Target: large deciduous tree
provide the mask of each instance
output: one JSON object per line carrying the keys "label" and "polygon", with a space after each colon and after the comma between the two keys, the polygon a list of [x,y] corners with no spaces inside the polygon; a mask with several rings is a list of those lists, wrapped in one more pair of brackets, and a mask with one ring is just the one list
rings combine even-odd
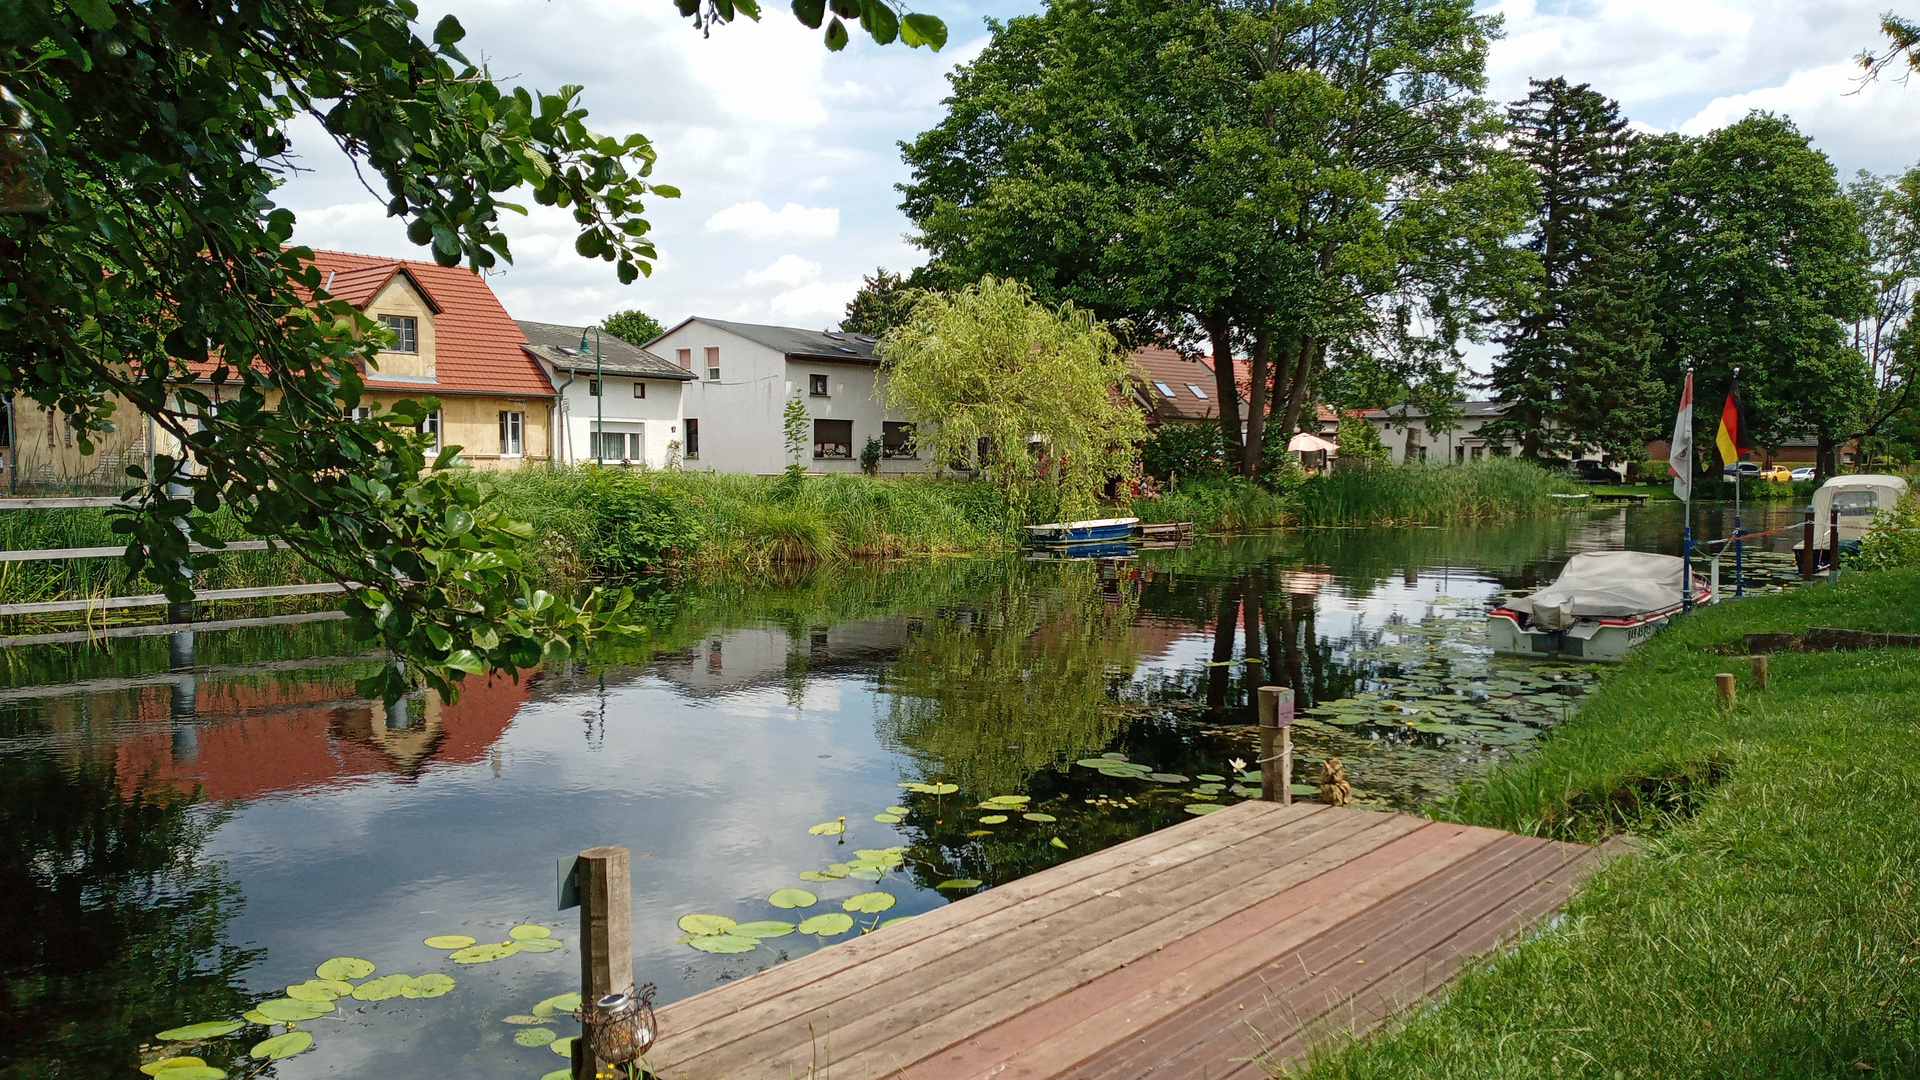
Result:
{"label": "large deciduous tree", "polygon": [[[429,461],[430,438],[415,431],[434,402],[403,402],[367,422],[350,422],[382,332],[350,305],[330,299],[305,250],[289,246],[295,218],[272,199],[289,168],[293,125],[309,120],[385,188],[386,208],[439,263],[489,267],[510,256],[497,220],[511,191],[573,212],[580,255],[611,261],[623,282],[647,271],[654,254],[641,202],[677,192],[649,180],[655,152],[644,136],[606,137],[588,128],[578,86],[543,94],[502,85],[461,53],[462,27],[450,16],[419,37],[413,0],[142,2],[135,0],[0,0],[0,83],[23,102],[47,148],[43,208],[0,218],[0,391],[70,415],[86,452],[123,402],[187,448],[193,467],[162,457],[142,481],[137,510],[116,523],[130,535],[129,559],[177,601],[191,596],[191,540],[218,546],[199,522],[223,503],[250,532],[283,541],[327,577],[348,584],[347,613],[445,694],[464,673],[512,670],[577,649],[617,616],[595,596],[578,608],[530,588],[516,546],[529,530],[498,513],[448,449]],[[939,45],[945,29],[924,16],[899,17],[885,0],[835,0],[829,22],[821,0],[799,0],[794,12],[838,49],[848,40],[843,18],[859,20],[875,40]],[[752,0],[677,0],[701,24],[759,14]],[[393,699],[406,689],[408,673],[391,667],[364,687]]]}
{"label": "large deciduous tree", "polygon": [[1869,310],[1872,298],[1865,270],[1869,254],[1856,209],[1841,189],[1830,161],[1786,118],[1760,112],[1702,137],[1664,136],[1646,141],[1654,168],[1652,238],[1661,290],[1658,306],[1663,342],[1654,364],[1669,386],[1677,386],[1687,368],[1696,370],[1696,431],[1711,431],[1736,366],[1754,434],[1764,446],[1800,436],[1817,440],[1821,469],[1833,472],[1837,445],[1853,432],[1872,403],[1873,383],[1867,360],[1847,343],[1847,326]]}
{"label": "large deciduous tree", "polygon": [[941,466],[966,463],[1005,494],[1016,514],[1059,514],[1063,520],[1092,513],[1103,484],[1130,471],[1146,424],[1136,403],[1131,371],[1112,334],[1085,309],[1040,303],[1025,284],[988,278],[957,290],[923,294],[904,323],[880,340],[879,351],[886,376],[886,405],[902,410],[916,425],[915,444]]}
{"label": "large deciduous tree", "polygon": [[[1257,475],[1266,415],[1290,432],[1324,363],[1389,361],[1419,371],[1466,327],[1479,278],[1506,261],[1502,241],[1517,228],[1525,175],[1489,145],[1499,120],[1479,95],[1491,24],[1463,0],[1096,1],[1055,3],[1043,14],[999,23],[983,56],[955,73],[946,118],[903,149],[914,174],[903,204],[934,264],[964,276],[992,273],[1030,281],[1042,296],[1070,299],[1126,324],[1132,338],[1189,346],[1206,341],[1216,357],[1222,433],[1242,472]],[[1231,355],[1248,355],[1250,386],[1245,440]]]}
{"label": "large deciduous tree", "polygon": [[1567,457],[1592,444],[1614,459],[1636,459],[1665,399],[1664,388],[1648,368],[1659,339],[1653,313],[1654,287],[1630,132],[1615,103],[1591,88],[1556,78],[1533,82],[1531,95],[1508,109],[1509,145],[1533,172],[1536,190],[1525,246],[1537,259],[1504,305],[1501,347],[1490,377],[1495,398],[1508,406],[1499,420],[1485,426],[1488,437],[1510,439],[1527,458]]}

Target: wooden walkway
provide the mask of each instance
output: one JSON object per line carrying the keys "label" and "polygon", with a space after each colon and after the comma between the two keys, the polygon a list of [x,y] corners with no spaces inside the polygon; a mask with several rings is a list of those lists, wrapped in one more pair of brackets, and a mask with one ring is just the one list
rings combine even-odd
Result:
{"label": "wooden walkway", "polygon": [[1390,1013],[1437,990],[1473,955],[1482,954],[1562,904],[1598,857],[1592,848],[1371,810],[1249,801],[1060,865],[668,1006],[649,1063],[661,1080],[918,1080],[1160,1077],[1251,1080],[1264,1074],[1248,1058],[1266,1048],[1284,1060],[1304,1054],[1307,1041],[1367,1030]]}

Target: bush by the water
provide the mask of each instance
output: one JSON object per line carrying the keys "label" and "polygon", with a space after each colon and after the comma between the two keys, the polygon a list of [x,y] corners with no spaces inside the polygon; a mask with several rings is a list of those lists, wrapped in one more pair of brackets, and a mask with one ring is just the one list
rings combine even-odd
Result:
{"label": "bush by the water", "polygon": [[1141,446],[1141,465],[1145,475],[1170,484],[1188,481],[1221,479],[1229,474],[1223,433],[1217,423],[1168,424],[1157,427]]}
{"label": "bush by the water", "polygon": [[1859,552],[1848,564],[1862,570],[1883,570],[1920,567],[1920,504],[1914,493],[1910,492],[1901,498],[1893,510],[1880,512],[1875,519],[1876,528],[1863,538]]}

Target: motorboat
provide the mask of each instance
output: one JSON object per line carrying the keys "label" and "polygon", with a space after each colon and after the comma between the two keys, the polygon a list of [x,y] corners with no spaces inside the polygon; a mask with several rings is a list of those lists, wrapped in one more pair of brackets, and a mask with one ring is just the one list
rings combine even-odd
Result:
{"label": "motorboat", "polygon": [[1025,526],[1029,542],[1036,545],[1052,545],[1126,540],[1140,520],[1134,517],[1126,517],[1031,525]]}
{"label": "motorboat", "polygon": [[[1577,554],[1570,559],[1554,583],[1523,598],[1511,600],[1489,613],[1489,638],[1495,653],[1541,658],[1615,662],[1631,649],[1649,639],[1685,607],[1682,586],[1685,567],[1682,558],[1659,554],[1621,551]],[[1712,587],[1696,572],[1690,584],[1694,604],[1713,601]]]}
{"label": "motorboat", "polygon": [[[1855,551],[1880,513],[1893,511],[1908,488],[1907,482],[1899,476],[1880,474],[1857,474],[1831,477],[1816,491],[1812,498],[1814,547],[1817,552],[1826,552],[1831,546],[1834,511],[1838,512],[1840,549],[1843,553]],[[1805,538],[1793,545],[1796,552],[1805,549]],[[1830,561],[1824,556],[1817,561],[1823,563]]]}

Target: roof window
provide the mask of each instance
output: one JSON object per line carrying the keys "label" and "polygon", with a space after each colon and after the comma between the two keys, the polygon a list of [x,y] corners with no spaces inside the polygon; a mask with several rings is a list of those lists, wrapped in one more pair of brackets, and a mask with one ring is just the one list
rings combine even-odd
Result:
{"label": "roof window", "polygon": [[1208,400],[1208,395],[1197,385],[1193,383],[1186,383],[1185,386],[1195,397],[1201,400]]}
{"label": "roof window", "polygon": [[1153,385],[1160,393],[1163,397],[1172,398],[1176,395],[1173,390],[1168,384],[1158,381],[1154,381]]}

